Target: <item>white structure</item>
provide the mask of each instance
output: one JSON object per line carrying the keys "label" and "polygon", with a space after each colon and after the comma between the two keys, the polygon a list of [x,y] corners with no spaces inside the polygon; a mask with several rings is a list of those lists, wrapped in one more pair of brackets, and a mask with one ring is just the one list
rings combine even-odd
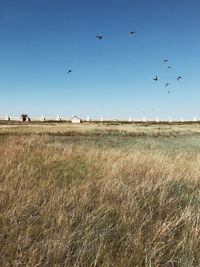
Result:
{"label": "white structure", "polygon": [[40,121],[45,121],[45,119],[43,115],[42,115],[40,119]]}
{"label": "white structure", "polygon": [[183,122],[184,122],[184,120],[181,116],[180,121]]}
{"label": "white structure", "polygon": [[104,121],[103,116],[102,117],[101,115],[100,122],[103,122]]}
{"label": "white structure", "polygon": [[145,122],[147,121],[145,116],[144,115],[142,121]]}
{"label": "white structure", "polygon": [[171,117],[169,117],[168,120],[169,123],[173,122],[172,121]]}
{"label": "white structure", "polygon": [[78,118],[77,116],[73,116],[71,119],[71,123],[78,124],[78,123],[82,123],[82,119]]}
{"label": "white structure", "polygon": [[91,120],[89,116],[90,115],[87,115],[86,120],[88,122],[92,121]]}
{"label": "white structure", "polygon": [[156,122],[159,123],[159,119],[160,118],[156,117]]}
{"label": "white structure", "polygon": [[60,119],[59,115],[56,116],[56,121],[61,121],[61,117]]}
{"label": "white structure", "polygon": [[10,121],[10,118],[7,114],[4,119],[4,120],[9,121]]}
{"label": "white structure", "polygon": [[132,119],[130,115],[128,121],[131,122],[132,122]]}
{"label": "white structure", "polygon": [[197,121],[196,115],[193,120],[194,122],[198,122]]}
{"label": "white structure", "polygon": [[13,121],[21,121],[21,117],[11,117],[9,118]]}

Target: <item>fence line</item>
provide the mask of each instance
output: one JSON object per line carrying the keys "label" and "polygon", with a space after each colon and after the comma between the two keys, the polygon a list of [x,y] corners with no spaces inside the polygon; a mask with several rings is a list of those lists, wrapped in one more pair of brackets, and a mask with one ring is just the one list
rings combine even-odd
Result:
{"label": "fence line", "polygon": [[[88,116],[85,118],[79,118],[76,116],[71,117],[59,116],[60,115],[48,117],[41,115],[43,116],[37,117],[30,117],[28,115],[26,121],[39,122],[71,122],[75,123],[88,122],[86,123],[95,122],[114,122],[118,123],[122,122],[129,123],[134,123],[141,122],[146,123],[150,122],[155,123],[167,123],[165,122],[172,123],[179,123],[196,122],[200,122],[200,121],[195,115],[190,121],[189,119],[185,119],[182,117],[179,119],[174,119],[170,117],[167,119],[159,119],[158,115],[154,118],[149,118],[149,119],[144,116],[141,118],[133,118],[129,116],[129,117],[124,119],[110,118],[102,118],[104,117],[96,118],[91,118]],[[24,120],[19,116],[11,116],[5,115],[7,116],[0,116],[0,121],[17,121],[19,122]]]}

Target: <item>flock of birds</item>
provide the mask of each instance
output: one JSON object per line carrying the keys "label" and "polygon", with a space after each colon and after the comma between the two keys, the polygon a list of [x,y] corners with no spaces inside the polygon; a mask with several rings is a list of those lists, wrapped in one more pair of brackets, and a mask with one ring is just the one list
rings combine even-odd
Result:
{"label": "flock of birds", "polygon": [[[103,38],[103,36],[100,32],[100,34],[96,35],[96,38],[100,40],[104,39]],[[136,32],[133,31],[129,32],[129,36],[132,37],[135,33]],[[69,75],[72,71],[72,69],[69,69],[68,72]]]}
{"label": "flock of birds", "polygon": [[[170,61],[168,59],[164,59],[163,62],[163,64],[166,64]],[[165,85],[165,87],[166,89],[169,85],[170,87],[170,83],[168,81]],[[159,79],[157,75],[156,76],[155,78],[152,79],[157,82]],[[179,75],[177,78],[177,81],[181,81],[179,80],[183,78]],[[173,67],[169,65],[168,68],[169,69],[171,69]],[[168,94],[170,94],[170,90],[168,90]]]}
{"label": "flock of birds", "polygon": [[[103,35],[101,33],[97,35],[96,34],[96,38],[99,40],[102,40],[103,39]],[[131,37],[135,35],[137,33],[134,31],[130,31],[129,33],[129,37]],[[163,62],[163,64],[167,64],[169,61],[168,59],[164,59]],[[168,81],[165,85],[165,89],[166,88],[170,86],[170,84]],[[152,79],[157,82],[159,79],[157,75],[156,76],[156,77]],[[183,78],[179,75],[177,78],[178,81]],[[69,69],[68,72],[69,75],[72,71],[72,69]],[[169,65],[168,68],[169,69],[170,69],[173,67]],[[168,90],[168,94],[170,94],[170,90]]]}

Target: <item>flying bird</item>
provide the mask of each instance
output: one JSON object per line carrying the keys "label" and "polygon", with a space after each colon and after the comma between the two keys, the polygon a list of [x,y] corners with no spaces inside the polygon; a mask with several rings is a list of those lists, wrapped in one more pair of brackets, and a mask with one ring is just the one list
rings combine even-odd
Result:
{"label": "flying bird", "polygon": [[170,91],[168,91],[168,94],[170,94]]}
{"label": "flying bird", "polygon": [[103,37],[103,35],[101,34],[97,35],[96,38],[98,38],[100,41]]}
{"label": "flying bird", "polygon": [[171,69],[171,66],[168,66],[169,69]]}
{"label": "flying bird", "polygon": [[136,33],[133,31],[132,30],[129,34],[130,37],[134,35]]}
{"label": "flying bird", "polygon": [[68,74],[69,74],[73,71],[71,70],[72,69],[68,70]]}
{"label": "flying bird", "polygon": [[167,63],[169,61],[166,59],[162,61],[164,62],[162,63]]}
{"label": "flying bird", "polygon": [[171,83],[166,83],[165,87],[168,87],[170,84]]}
{"label": "flying bird", "polygon": [[158,81],[158,77],[156,76],[157,77],[153,78],[154,81]]}
{"label": "flying bird", "polygon": [[177,78],[178,82],[182,77],[180,76],[178,76]]}

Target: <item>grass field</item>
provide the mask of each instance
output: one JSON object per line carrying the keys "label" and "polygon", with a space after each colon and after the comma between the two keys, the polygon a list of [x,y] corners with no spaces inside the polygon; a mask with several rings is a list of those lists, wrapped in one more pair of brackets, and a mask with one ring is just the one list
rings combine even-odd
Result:
{"label": "grass field", "polygon": [[192,267],[200,266],[200,124],[195,124],[123,125],[93,124],[73,125],[65,123],[48,123],[43,124],[0,124],[0,266],[54,266],[85,267],[89,266],[138,267],[167,267],[171,266]]}

